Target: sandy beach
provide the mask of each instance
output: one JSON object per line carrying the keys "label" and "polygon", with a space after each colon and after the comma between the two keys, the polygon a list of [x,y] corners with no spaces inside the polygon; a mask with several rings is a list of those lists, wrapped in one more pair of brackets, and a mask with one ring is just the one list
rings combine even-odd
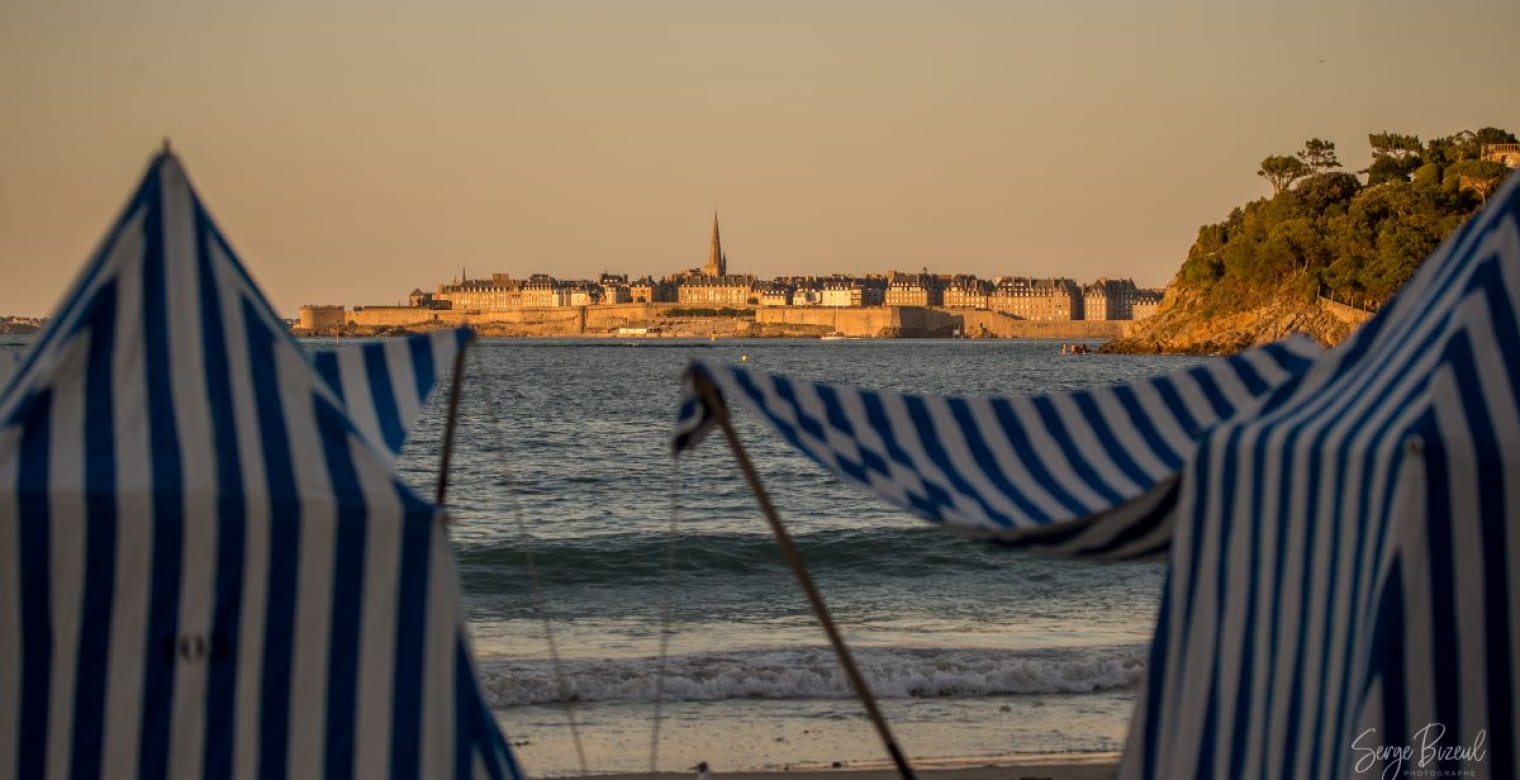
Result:
{"label": "sandy beach", "polygon": [[[920,777],[930,780],[1107,780],[1115,775],[1118,753],[1100,753],[1009,756],[1005,758],[947,759],[914,761],[914,767]],[[785,771],[713,772],[714,780],[894,780],[899,775],[888,763],[869,762],[840,767],[801,765]],[[612,774],[594,776],[600,780],[691,780],[693,773],[669,773],[654,774]]]}

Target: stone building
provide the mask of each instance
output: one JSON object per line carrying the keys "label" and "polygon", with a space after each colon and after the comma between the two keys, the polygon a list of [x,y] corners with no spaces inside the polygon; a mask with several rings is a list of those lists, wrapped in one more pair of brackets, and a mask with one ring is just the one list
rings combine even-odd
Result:
{"label": "stone building", "polygon": [[1084,319],[1084,300],[1082,290],[1073,279],[1065,278],[1045,278],[1009,277],[1000,279],[988,297],[988,308],[1022,319],[1038,321],[1066,321]]}
{"label": "stone building", "polygon": [[462,274],[460,279],[453,283],[440,285],[432,297],[434,301],[447,302],[447,308],[466,310],[493,311],[521,308],[523,304],[520,284],[505,273],[495,273],[488,279],[469,279]]}
{"label": "stone building", "polygon": [[1510,168],[1520,168],[1520,144],[1484,144],[1481,148],[1481,156],[1483,160],[1501,163]]}
{"label": "stone building", "polygon": [[298,317],[298,327],[312,333],[330,333],[340,330],[346,322],[345,308],[340,305],[307,305],[300,307]]}
{"label": "stone building", "polygon": [[756,279],[752,276],[745,275],[705,276],[687,277],[681,281],[677,290],[678,303],[707,307],[740,306],[753,305],[758,302],[755,290]]}
{"label": "stone building", "polygon": [[1164,290],[1158,289],[1140,289],[1137,294],[1132,309],[1132,319],[1139,320],[1155,315],[1158,311],[1164,296]]}
{"label": "stone building", "polygon": [[823,300],[823,289],[818,287],[806,286],[793,289],[792,306],[812,306],[821,305]]}
{"label": "stone building", "polygon": [[718,215],[715,209],[708,261],[702,268],[702,275],[709,277],[722,277],[727,276],[726,256],[722,249],[719,231]]}
{"label": "stone building", "polygon": [[578,281],[565,283],[559,286],[559,306],[588,306],[595,305],[601,302],[602,294],[602,286],[586,281]]}
{"label": "stone building", "polygon": [[673,302],[677,300],[676,287],[672,282],[661,280],[656,280],[648,275],[629,284],[628,289],[632,303],[656,303]]}
{"label": "stone building", "polygon": [[807,306],[818,305],[821,301],[822,283],[817,276],[778,276],[771,280],[768,284],[785,286],[790,289],[789,306]]}
{"label": "stone building", "polygon": [[885,291],[884,302],[886,306],[940,306],[943,302],[943,292],[937,279],[929,274],[895,274],[888,283]]}
{"label": "stone building", "polygon": [[991,287],[989,283],[974,276],[958,275],[950,280],[943,290],[943,307],[950,308],[988,309],[988,297]]}
{"label": "stone building", "polygon": [[566,305],[566,300],[554,278],[545,274],[534,274],[521,287],[520,308],[546,308]]}
{"label": "stone building", "polygon": [[427,309],[447,309],[451,308],[451,302],[446,300],[437,299],[433,293],[426,293],[419,289],[415,289],[408,295],[408,303],[411,307]]}
{"label": "stone building", "polygon": [[1139,294],[1139,290],[1131,279],[1114,279],[1100,278],[1092,284],[1086,286],[1083,291],[1084,320],[1133,320],[1133,306]]}
{"label": "stone building", "polygon": [[632,299],[628,277],[620,274],[612,274],[604,272],[599,277],[595,284],[598,289],[597,303],[605,304],[631,303]]}
{"label": "stone building", "polygon": [[759,303],[763,306],[787,306],[792,305],[794,292],[792,287],[779,283],[772,282],[768,283],[761,283],[757,292]]}
{"label": "stone building", "polygon": [[727,307],[757,305],[759,301],[758,279],[750,275],[731,275],[727,273],[726,253],[722,249],[717,212],[715,212],[707,263],[700,269],[693,269],[671,280],[675,288],[675,300],[682,304],[705,307]]}
{"label": "stone building", "polygon": [[836,277],[825,281],[820,292],[819,305],[831,307],[861,307],[882,305],[884,298],[884,288],[878,284],[872,284],[868,281]]}

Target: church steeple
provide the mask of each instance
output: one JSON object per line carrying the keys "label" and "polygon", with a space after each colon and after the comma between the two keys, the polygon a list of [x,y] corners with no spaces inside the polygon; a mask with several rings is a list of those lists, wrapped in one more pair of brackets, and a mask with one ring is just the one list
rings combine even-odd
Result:
{"label": "church steeple", "polygon": [[715,208],[709,256],[708,260],[703,269],[703,274],[707,276],[726,276],[726,257],[722,250],[719,229],[718,216]]}

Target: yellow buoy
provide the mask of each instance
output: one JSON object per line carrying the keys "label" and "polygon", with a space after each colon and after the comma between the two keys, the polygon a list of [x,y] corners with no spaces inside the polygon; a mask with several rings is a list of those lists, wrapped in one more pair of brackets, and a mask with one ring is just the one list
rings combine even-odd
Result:
{"label": "yellow buoy", "polygon": [[748,358],[747,359],[747,355],[741,355],[741,362],[747,362]]}

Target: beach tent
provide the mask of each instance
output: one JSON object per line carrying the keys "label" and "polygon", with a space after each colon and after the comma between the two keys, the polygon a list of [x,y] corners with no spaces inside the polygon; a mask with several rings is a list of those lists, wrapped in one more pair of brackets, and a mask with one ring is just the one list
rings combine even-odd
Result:
{"label": "beach tent", "polygon": [[385,347],[313,358],[292,338],[215,226],[173,154],[158,155],[105,240],[0,393],[0,777],[170,777],[519,777],[517,766],[482,697],[473,672],[452,555],[438,509],[415,496],[393,473],[394,451],[441,367],[449,364],[464,334],[451,331]]}
{"label": "beach tent", "polygon": [[6,382],[14,371],[18,363],[22,352],[13,350],[4,350],[0,352],[0,387],[3,387]]}
{"label": "beach tent", "polygon": [[741,368],[694,364],[674,436],[678,452],[699,442],[728,398],[752,410],[787,440],[842,479],[954,531],[1053,554],[1107,558],[1164,557],[1169,563],[1149,664],[1119,773],[1120,778],[1328,778],[1418,776],[1517,777],[1517,669],[1520,659],[1520,383],[1520,176],[1433,255],[1382,312],[1334,350],[1319,354],[1292,340],[1167,376],[1114,388],[1007,400],[899,395],[801,381]]}
{"label": "beach tent", "polygon": [[311,357],[318,373],[341,401],[351,423],[392,461],[397,456],[430,391],[444,371],[448,370],[473,332],[467,328],[458,328],[399,338],[390,338],[318,352]]}

